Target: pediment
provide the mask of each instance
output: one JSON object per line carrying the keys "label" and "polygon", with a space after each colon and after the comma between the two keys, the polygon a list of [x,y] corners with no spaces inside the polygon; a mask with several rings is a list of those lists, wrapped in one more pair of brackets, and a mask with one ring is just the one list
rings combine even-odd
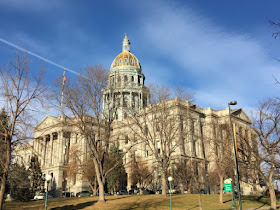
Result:
{"label": "pediment", "polygon": [[232,110],[232,115],[233,115],[239,118],[244,121],[248,122],[248,123],[252,124],[252,122],[250,118],[248,116],[243,110],[241,107],[240,109],[238,109]]}
{"label": "pediment", "polygon": [[51,126],[54,126],[52,125],[57,124],[58,120],[57,117],[50,116],[46,116],[41,122],[36,125],[33,131],[33,133],[36,131],[48,128]]}

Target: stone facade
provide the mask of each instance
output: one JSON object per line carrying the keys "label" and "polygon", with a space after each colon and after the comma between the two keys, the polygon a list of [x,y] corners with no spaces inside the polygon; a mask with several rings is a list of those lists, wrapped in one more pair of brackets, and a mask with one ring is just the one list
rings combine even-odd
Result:
{"label": "stone facade", "polygon": [[[146,143],[135,137],[128,122],[132,116],[134,117],[143,110],[152,110],[153,105],[150,105],[150,89],[144,86],[145,77],[138,60],[130,51],[130,43],[126,35],[122,43],[123,51],[116,57],[112,63],[108,77],[108,85],[103,91],[103,117],[113,117],[114,119],[112,134],[110,138],[111,144],[118,144],[119,148],[124,151],[128,151],[124,157],[124,164],[127,174],[127,190],[131,188],[130,171],[128,164],[133,153],[140,156],[149,164],[150,169],[157,164],[152,153]],[[71,147],[76,146],[83,154],[80,158],[81,162],[87,159],[89,152],[88,146],[86,140],[82,137],[77,128],[73,125],[75,120],[61,116],[57,117],[46,116],[34,129],[34,140],[25,145],[17,148],[15,152],[15,162],[28,164],[32,156],[37,155],[44,174],[51,174],[53,177],[51,187],[57,197],[66,186],[74,193],[84,190],[90,190],[88,182],[78,175],[72,180],[66,180],[63,173],[65,166],[69,161],[69,152]],[[187,101],[183,101],[177,98],[172,98],[168,102],[174,116],[178,119],[176,123],[179,128],[173,141],[178,145],[172,155],[172,160],[174,164],[181,159],[188,159],[197,160],[200,170],[204,169],[208,170],[213,167],[213,153],[208,139],[219,138],[219,133],[222,133],[218,125],[229,124],[229,109],[215,110],[208,108],[204,109]],[[232,111],[233,121],[236,126],[239,133],[245,136],[252,142],[254,135],[250,126],[252,122],[242,109],[236,109]],[[244,181],[243,188],[243,192],[247,194],[251,193],[252,184],[247,186],[248,178]],[[152,184],[159,185],[156,178]],[[152,125],[148,124],[148,129],[153,130]],[[152,111],[155,117],[158,111]],[[159,154],[161,149],[159,144],[158,148]]]}

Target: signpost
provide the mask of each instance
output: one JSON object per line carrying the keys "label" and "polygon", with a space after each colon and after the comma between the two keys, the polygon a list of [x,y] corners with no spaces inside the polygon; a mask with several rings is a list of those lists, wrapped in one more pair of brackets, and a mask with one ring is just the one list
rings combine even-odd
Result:
{"label": "signpost", "polygon": [[229,179],[225,179],[224,182],[224,191],[227,192],[231,192],[232,190],[232,205],[235,209],[236,204],[235,206],[235,201],[233,195],[234,197],[234,194],[232,186],[232,180],[230,177]]}
{"label": "signpost", "polygon": [[224,191],[227,192],[231,192],[232,190],[232,179],[225,179],[224,182]]}

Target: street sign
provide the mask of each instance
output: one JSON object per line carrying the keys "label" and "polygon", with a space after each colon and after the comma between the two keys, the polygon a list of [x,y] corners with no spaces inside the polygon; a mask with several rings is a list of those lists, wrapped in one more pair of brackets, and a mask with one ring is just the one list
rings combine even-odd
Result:
{"label": "street sign", "polygon": [[232,179],[225,179],[224,182],[224,190],[225,192],[229,192],[232,191]]}

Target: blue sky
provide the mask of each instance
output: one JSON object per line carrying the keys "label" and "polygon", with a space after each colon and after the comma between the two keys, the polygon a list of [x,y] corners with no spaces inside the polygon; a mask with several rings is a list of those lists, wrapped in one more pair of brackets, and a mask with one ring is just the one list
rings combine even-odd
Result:
{"label": "blue sky", "polygon": [[[121,43],[126,32],[131,43],[131,51],[139,60],[145,75],[147,83],[151,82],[162,83],[172,86],[181,86],[196,92],[196,104],[203,108],[223,109],[227,107],[227,103],[232,100],[238,100],[238,106],[248,112],[256,107],[260,99],[279,96],[280,85],[276,85],[272,75],[280,77],[280,62],[275,59],[280,58],[280,40],[272,37],[272,32],[276,30],[268,24],[267,19],[280,20],[279,10],[280,6],[280,1],[275,0],[267,1],[256,0],[252,1],[238,0],[233,1],[215,0],[208,1],[186,0],[178,1],[172,0],[140,0],[98,1],[50,0],[46,1],[32,0],[0,0],[0,38],[7,40],[73,70],[78,70],[84,68],[86,64],[92,65],[99,64],[109,68],[113,60],[121,51]],[[4,68],[8,61],[13,59],[15,49],[0,42],[0,66]],[[45,76],[49,83],[63,73],[63,70],[42,61],[46,72]],[[40,60],[34,57],[30,57],[32,64],[32,71],[39,71]],[[67,77],[77,77],[67,71]]]}

